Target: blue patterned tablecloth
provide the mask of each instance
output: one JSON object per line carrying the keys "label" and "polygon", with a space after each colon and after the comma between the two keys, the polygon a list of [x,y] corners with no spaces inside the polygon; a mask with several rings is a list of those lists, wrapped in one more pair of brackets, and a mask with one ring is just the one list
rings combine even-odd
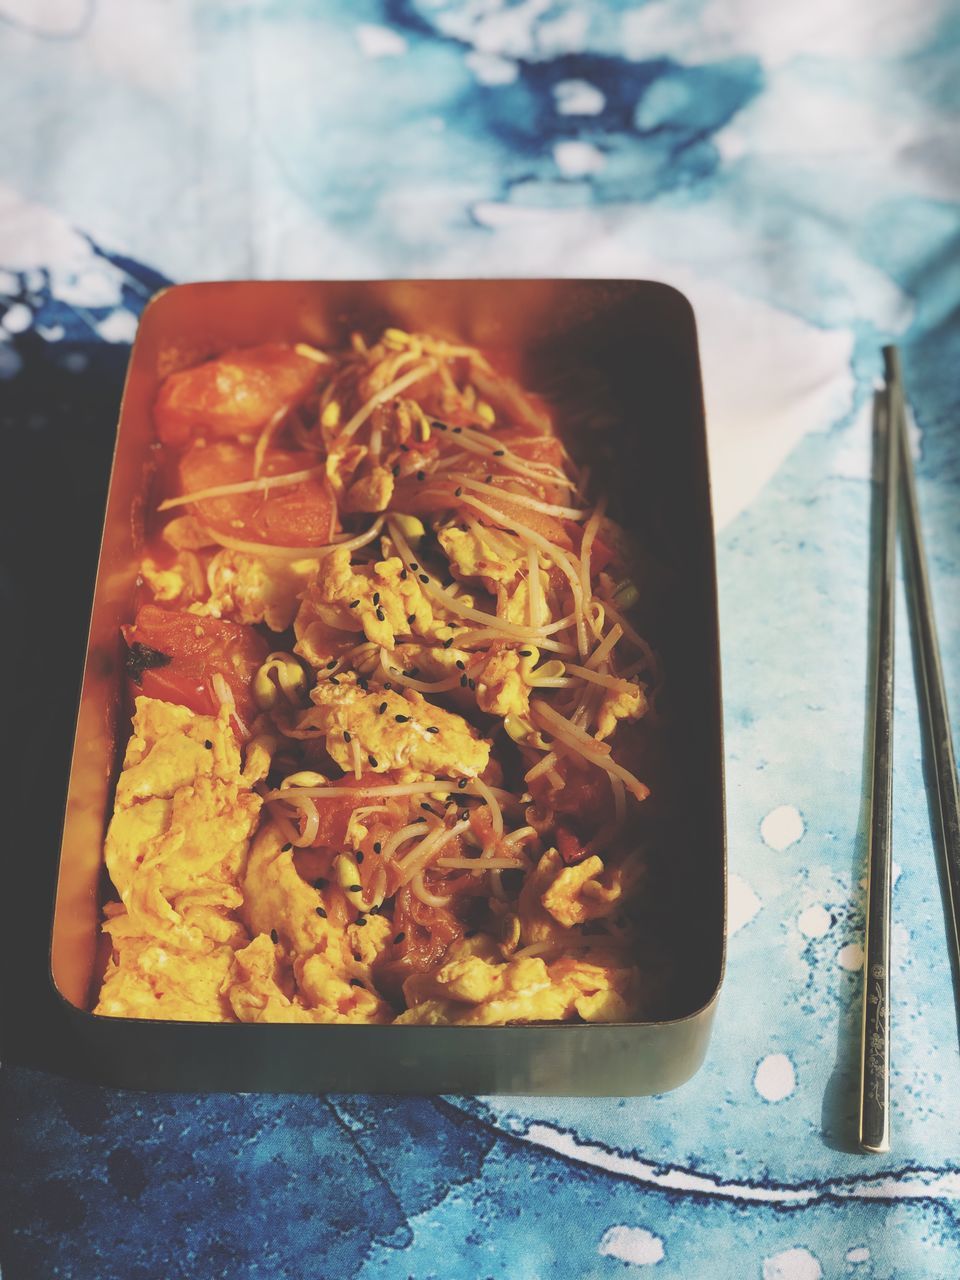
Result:
{"label": "blue patterned tablecloth", "polygon": [[[896,703],[893,1150],[871,1158],[851,1150],[863,927],[862,782],[870,477],[870,401],[883,341],[901,343],[915,418],[913,439],[950,697],[960,709],[960,8],[927,0],[810,0],[795,6],[740,0],[0,0],[0,410],[5,466],[2,596],[13,781],[4,974],[10,1008],[0,1092],[4,1280],[249,1277],[582,1280],[637,1274],[697,1280],[916,1280],[960,1275],[960,1058],[936,862],[932,851],[908,630],[901,606]],[[57,821],[117,398],[138,312],[165,279],[482,274],[640,276],[666,280],[688,293],[699,318],[714,478],[724,672],[730,864],[729,968],[708,1064],[686,1087],[660,1098],[596,1100],[142,1095],[78,1084],[45,1039],[39,1003]]]}

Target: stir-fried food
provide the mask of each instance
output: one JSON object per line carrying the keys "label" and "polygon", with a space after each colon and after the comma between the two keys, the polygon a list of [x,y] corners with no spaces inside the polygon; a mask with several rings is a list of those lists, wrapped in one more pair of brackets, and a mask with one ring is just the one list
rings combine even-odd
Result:
{"label": "stir-fried food", "polygon": [[358,335],[345,352],[272,344],[231,352],[166,378],[155,406],[161,488],[142,566],[140,607],[123,632],[135,712],[106,845],[106,863],[117,895],[104,908],[111,953],[95,1011],[114,1016],[204,1020],[482,1024],[540,1020],[625,1021],[649,1010],[652,977],[638,962],[650,891],[641,838],[658,661],[631,621],[639,590],[635,553],[555,434],[549,413],[473,348],[389,328],[369,347]]}

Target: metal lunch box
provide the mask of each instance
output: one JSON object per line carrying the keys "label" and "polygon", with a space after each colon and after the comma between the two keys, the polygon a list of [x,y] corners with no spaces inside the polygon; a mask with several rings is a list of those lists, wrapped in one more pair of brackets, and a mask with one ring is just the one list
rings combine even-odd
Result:
{"label": "metal lunch box", "polygon": [[[198,283],[172,287],[156,296],[143,315],[131,357],[120,415],[81,693],[60,858],[49,967],[77,1072],[113,1086],[194,1091],[287,1091],[632,1095],[664,1092],[693,1076],[705,1056],[724,969],[726,873],[718,622],[704,415],[694,317],[686,298],[667,285],[643,281],[513,280]],[[102,850],[124,740],[121,624],[131,618],[154,446],[151,404],[165,375],[231,347],[280,340],[339,346],[356,329],[370,336],[388,325],[454,337],[490,351],[523,385],[546,395],[569,446],[608,493],[611,511],[664,568],[669,586],[643,623],[662,657],[669,703],[655,837],[661,863],[660,902],[667,994],[655,1020],[629,1024],[537,1024],[494,1027],[215,1024],[111,1018],[90,1013],[102,954],[99,928],[105,883]]]}

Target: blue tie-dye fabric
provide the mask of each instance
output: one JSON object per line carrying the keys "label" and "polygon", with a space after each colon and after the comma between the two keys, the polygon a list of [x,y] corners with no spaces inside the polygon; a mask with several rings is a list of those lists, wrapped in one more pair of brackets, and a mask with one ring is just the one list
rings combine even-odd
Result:
{"label": "blue tie-dye fabric", "polygon": [[[98,1089],[14,1065],[2,1075],[5,1279],[147,1280],[179,1276],[547,1280],[645,1274],[689,1280],[954,1277],[960,1274],[960,1136],[957,1026],[928,818],[906,617],[899,616],[896,702],[893,1151],[871,1158],[850,1151],[863,918],[861,798],[869,483],[869,401],[884,340],[901,342],[914,410],[920,490],[951,703],[960,709],[960,155],[960,12],[955,4],[891,0],[773,5],[761,0],[246,0],[0,0],[0,392],[71,374],[79,404],[116,371],[145,300],[164,278],[528,274],[653,276],[688,293],[700,323],[715,488],[724,674],[731,889],[728,977],[708,1063],[693,1081],[668,1096],[640,1100],[461,1099],[139,1095]],[[4,419],[14,430],[58,433],[71,406],[50,399],[44,413]]]}

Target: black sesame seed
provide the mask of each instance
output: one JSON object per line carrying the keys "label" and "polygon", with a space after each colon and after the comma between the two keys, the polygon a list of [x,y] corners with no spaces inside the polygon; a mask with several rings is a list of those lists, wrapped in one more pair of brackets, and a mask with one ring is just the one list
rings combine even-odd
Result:
{"label": "black sesame seed", "polygon": [[392,473],[395,478],[399,477],[401,468],[399,464],[395,464],[392,469]]}
{"label": "black sesame seed", "polygon": [[376,616],[378,620],[382,622],[385,621],[385,616],[384,612],[381,608],[377,608],[376,612]]}
{"label": "black sesame seed", "polygon": [[368,760],[372,768],[378,768],[378,761],[376,757],[372,754],[368,754]]}
{"label": "black sesame seed", "polygon": [[205,749],[212,750],[213,746],[212,740],[206,739],[203,744]]}
{"label": "black sesame seed", "polygon": [[532,656],[532,651],[527,649],[518,651],[520,657],[528,657]]}
{"label": "black sesame seed", "polygon": [[400,932],[394,937],[393,941],[396,946],[403,942],[406,936],[404,932]]}
{"label": "black sesame seed", "polygon": [[348,981],[351,986],[358,987],[365,989],[363,981],[357,978],[352,978]]}
{"label": "black sesame seed", "polygon": [[355,855],[355,859],[358,864],[362,864],[364,856],[363,852],[358,850]]}
{"label": "black sesame seed", "polygon": [[355,922],[356,926],[360,927],[365,926],[367,922],[365,918],[367,917],[360,915]]}
{"label": "black sesame seed", "polygon": [[314,909],[318,917],[326,919],[327,918],[327,914],[326,910],[322,907],[319,906]]}
{"label": "black sesame seed", "polygon": [[418,562],[410,562],[409,566],[411,570],[416,571],[418,570],[419,566]]}
{"label": "black sesame seed", "polygon": [[462,777],[457,784],[458,788],[462,790],[466,788],[468,784],[468,779]]}
{"label": "black sesame seed", "polygon": [[348,744],[353,740],[349,731],[343,730],[343,741]]}
{"label": "black sesame seed", "polygon": [[476,683],[473,678],[469,678],[468,681],[469,688],[472,690],[476,690]]}
{"label": "black sesame seed", "polygon": [[378,714],[383,714],[387,709],[388,704],[386,702],[382,702],[378,708]]}
{"label": "black sesame seed", "polygon": [[279,940],[279,936],[277,931],[275,928],[271,929],[270,936],[272,943],[277,944]]}
{"label": "black sesame seed", "polygon": [[405,723],[409,721],[410,717],[400,714],[395,715],[396,723]]}
{"label": "black sesame seed", "polygon": [[326,667],[329,671],[336,667],[337,663],[337,659],[332,659],[326,663]]}
{"label": "black sesame seed", "polygon": [[406,581],[408,578],[408,572],[406,568],[403,568],[399,575],[400,580]]}
{"label": "black sesame seed", "polygon": [[313,882],[313,887],[318,890],[322,890],[328,887],[328,880],[322,877],[318,877]]}
{"label": "black sesame seed", "polygon": [[418,470],[416,474],[417,481],[423,481],[426,477],[426,473],[422,470]]}
{"label": "black sesame seed", "polygon": [[419,574],[419,580],[423,583],[428,583],[429,579],[428,575],[424,574]]}
{"label": "black sesame seed", "polygon": [[413,820],[416,823],[426,823],[427,819],[421,816]]}
{"label": "black sesame seed", "polygon": [[462,822],[469,818],[469,810],[465,809],[460,811],[459,818]]}
{"label": "black sesame seed", "polygon": [[465,669],[465,664],[463,660],[458,659],[455,664],[459,670],[464,671]]}
{"label": "black sesame seed", "polygon": [[416,615],[408,615],[406,621],[411,626],[415,623],[416,619]]}
{"label": "black sesame seed", "polygon": [[505,449],[494,450],[492,456],[496,457],[500,457],[505,456]]}
{"label": "black sesame seed", "polygon": [[462,487],[457,487],[455,490],[455,497],[461,497],[463,492]]}
{"label": "black sesame seed", "polygon": [[353,609],[358,607],[360,603],[359,598],[349,603],[349,608]]}
{"label": "black sesame seed", "polygon": [[336,676],[331,676],[328,682],[334,685],[339,686],[340,682]]}
{"label": "black sesame seed", "polygon": [[355,893],[361,892],[362,886],[358,884],[348,886],[348,892]]}
{"label": "black sesame seed", "polygon": [[452,646],[453,642],[453,637],[450,637],[443,641],[442,646],[444,649],[448,649]]}
{"label": "black sesame seed", "polygon": [[422,802],[420,806],[422,810],[423,810],[432,814],[435,814],[435,812],[431,805],[427,802]]}
{"label": "black sesame seed", "polygon": [[381,853],[382,847],[382,843],[378,841],[373,844],[373,852],[378,855]]}
{"label": "black sesame seed", "polygon": [[488,474],[485,478],[485,483],[490,484],[493,478],[492,475]]}
{"label": "black sesame seed", "polygon": [[438,734],[440,731],[437,726],[427,726],[426,732],[433,734]]}
{"label": "black sesame seed", "polygon": [[445,431],[448,429],[446,424],[438,421],[433,421],[431,424],[434,429],[441,431]]}
{"label": "black sesame seed", "polygon": [[380,592],[375,592],[372,599],[375,606],[380,604]]}
{"label": "black sesame seed", "polygon": [[462,428],[458,426],[451,429],[453,430],[453,434],[459,434],[462,432]]}
{"label": "black sesame seed", "polygon": [[384,689],[387,690],[392,691],[393,687],[391,683],[388,681],[384,683]]}
{"label": "black sesame seed", "polygon": [[468,678],[464,673],[460,678],[460,688],[466,688],[468,684]]}
{"label": "black sesame seed", "polygon": [[288,842],[282,846],[281,851],[284,852],[290,851],[293,847],[292,843]]}

